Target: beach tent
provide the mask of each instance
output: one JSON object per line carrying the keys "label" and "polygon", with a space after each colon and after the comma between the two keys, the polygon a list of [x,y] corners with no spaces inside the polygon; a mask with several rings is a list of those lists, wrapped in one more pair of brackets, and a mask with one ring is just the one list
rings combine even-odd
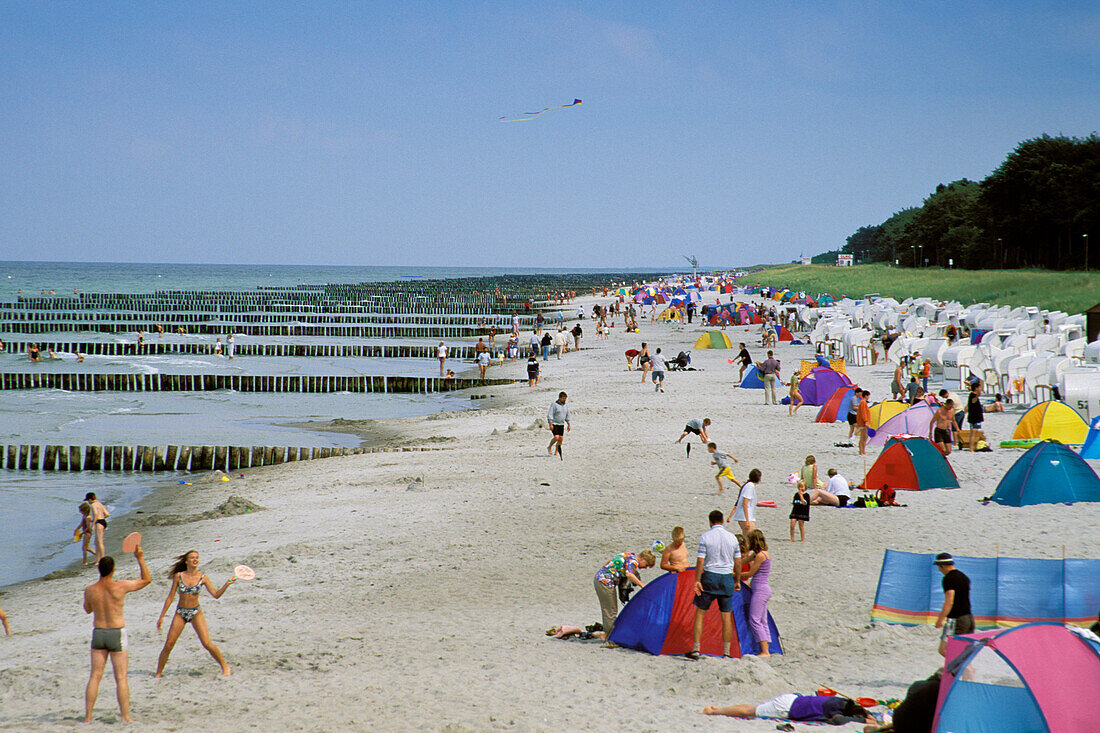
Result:
{"label": "beach tent", "polygon": [[1027,439],[1052,439],[1067,444],[1082,444],[1087,436],[1089,426],[1075,410],[1065,403],[1057,400],[1049,400],[1037,404],[1028,410],[1018,421],[1012,436],[1012,440]]}
{"label": "beach tent", "polygon": [[[652,580],[639,590],[620,612],[609,640],[624,647],[647,651],[653,654],[684,654],[692,649],[692,629],[695,611],[694,600],[695,570],[691,569],[677,573],[667,573]],[[743,583],[740,599],[734,598],[733,613],[735,631],[731,646],[731,656],[738,657],[745,653],[756,654],[760,646],[753,640],[747,621],[747,608],[752,592]],[[717,604],[713,604],[704,617],[704,625],[700,651],[705,654],[721,656],[722,652],[721,619]],[[768,624],[771,635],[769,650],[773,654],[782,653],[778,631],[769,613]]]}
{"label": "beach tent", "polygon": [[1069,448],[1057,442],[1044,441],[1035,445],[1016,461],[1002,479],[992,497],[993,502],[1016,507],[1041,503],[1100,502],[1100,478],[1084,460]]}
{"label": "beach tent", "polygon": [[884,445],[892,435],[907,435],[928,436],[930,432],[930,425],[935,409],[926,402],[921,401],[883,422],[874,435],[869,438],[868,445]]}
{"label": "beach tent", "polygon": [[732,348],[731,342],[726,334],[719,331],[706,331],[696,341],[694,345],[694,349],[728,349]]}
{"label": "beach tent", "polygon": [[1073,733],[1097,730],[1097,702],[1100,698],[1100,643],[1084,631],[1049,622],[1027,624],[1011,628],[954,636],[947,643],[944,667],[932,729],[937,732],[962,731],[981,733]]}
{"label": "beach tent", "polygon": [[683,312],[678,308],[674,306],[667,308],[656,317],[656,320],[666,322],[675,320],[683,322],[684,316]]}
{"label": "beach tent", "polygon": [[1092,421],[1090,429],[1080,451],[1080,457],[1090,459],[1100,459],[1100,415]]}
{"label": "beach tent", "polygon": [[803,397],[805,404],[820,406],[832,396],[839,387],[852,385],[851,381],[846,375],[831,369],[820,367],[814,367],[799,384],[799,389]]}
{"label": "beach tent", "polygon": [[739,386],[742,388],[753,389],[764,389],[764,384],[759,370],[754,366],[750,366],[746,371]]}
{"label": "beach tent", "polygon": [[835,305],[835,300],[832,295],[827,294],[823,294],[818,297],[817,301],[819,307],[827,307]]}
{"label": "beach tent", "polygon": [[870,407],[870,428],[878,430],[883,423],[898,414],[904,411],[909,407],[908,403],[892,400],[885,400]]}
{"label": "beach tent", "polygon": [[829,399],[821,407],[815,418],[815,422],[822,423],[827,423],[846,420],[848,412],[850,397],[856,388],[853,384],[837,388]]}
{"label": "beach tent", "polygon": [[[956,556],[954,560],[957,568],[970,578],[970,601],[977,628],[1009,627],[1032,621],[1051,621],[1062,623],[1090,624],[1096,617],[1096,609],[1100,607],[1100,559],[1046,559],[1001,557],[983,558]],[[943,605],[942,574],[933,566],[934,555],[886,549],[882,565],[872,613],[872,621],[908,625],[933,625]]]}
{"label": "beach tent", "polygon": [[789,330],[784,326],[773,326],[779,342],[788,342],[793,340],[793,337]]}
{"label": "beach tent", "polygon": [[945,488],[959,488],[958,478],[947,460],[931,441],[922,437],[899,437],[890,439],[866,475],[862,485],[864,489],[874,492],[886,486],[893,489],[922,490]]}

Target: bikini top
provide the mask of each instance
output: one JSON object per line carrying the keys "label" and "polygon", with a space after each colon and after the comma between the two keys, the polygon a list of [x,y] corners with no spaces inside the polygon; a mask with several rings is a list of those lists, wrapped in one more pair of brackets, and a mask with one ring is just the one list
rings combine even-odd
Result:
{"label": "bikini top", "polygon": [[203,583],[204,575],[200,574],[200,580],[193,586],[188,586],[183,583],[182,572],[179,576],[180,580],[179,581],[178,591],[180,594],[199,595]]}

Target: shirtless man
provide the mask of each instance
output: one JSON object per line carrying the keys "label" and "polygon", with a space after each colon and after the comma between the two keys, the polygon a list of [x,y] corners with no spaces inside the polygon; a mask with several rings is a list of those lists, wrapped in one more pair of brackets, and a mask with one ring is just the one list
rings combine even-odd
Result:
{"label": "shirtless man", "polygon": [[673,572],[678,572],[686,570],[690,567],[689,553],[684,541],[685,532],[682,526],[675,526],[672,531],[672,543],[663,550],[659,565],[662,570]]}
{"label": "shirtless man", "polygon": [[124,617],[125,594],[145,588],[151,581],[151,575],[143,557],[143,550],[139,545],[133,553],[141,569],[141,578],[137,580],[114,581],[115,564],[112,557],[104,556],[97,562],[101,579],[84,590],[84,612],[93,614],[93,633],[91,643],[91,670],[85,696],[86,712],[84,722],[91,722],[99,687],[109,654],[112,665],[122,722],[131,722],[127,673],[128,669],[128,643]]}
{"label": "shirtless man", "polygon": [[929,426],[932,440],[946,457],[951,453],[952,432],[955,427],[954,412],[954,400],[946,399],[942,405],[935,411]]}
{"label": "shirtless man", "polygon": [[104,537],[107,526],[107,518],[111,515],[106,508],[98,499],[94,492],[87,492],[84,500],[90,504],[94,523],[95,535],[95,553],[97,562],[106,555],[104,541]]}

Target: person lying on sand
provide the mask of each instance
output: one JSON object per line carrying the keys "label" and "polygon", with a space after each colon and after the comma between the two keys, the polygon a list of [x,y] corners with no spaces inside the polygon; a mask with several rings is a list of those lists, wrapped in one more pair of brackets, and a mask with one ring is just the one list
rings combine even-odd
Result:
{"label": "person lying on sand", "polygon": [[834,719],[838,716],[855,719],[870,724],[876,723],[874,717],[865,709],[849,698],[834,696],[805,696],[792,693],[785,693],[758,705],[748,704],[737,704],[726,707],[708,706],[703,709],[703,714],[745,718],[759,717],[801,721],[821,721]]}

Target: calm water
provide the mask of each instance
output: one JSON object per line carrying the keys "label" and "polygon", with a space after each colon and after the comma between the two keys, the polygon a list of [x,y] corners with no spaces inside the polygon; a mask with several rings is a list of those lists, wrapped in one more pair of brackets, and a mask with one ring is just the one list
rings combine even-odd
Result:
{"label": "calm water", "polygon": [[[0,444],[145,444],[356,446],[357,437],[280,427],[279,423],[338,418],[377,419],[423,415],[444,410],[471,409],[469,399],[443,395],[279,394],[220,392],[198,393],[70,393],[57,390],[0,392]],[[515,268],[421,268],[94,263],[0,262],[0,301],[11,302],[19,295],[34,296],[53,290],[58,295],[72,295],[74,289],[84,292],[140,293],[158,290],[249,290],[257,287],[543,273],[556,271]],[[159,479],[144,475],[80,473],[62,474],[0,471],[0,504],[5,510],[4,528],[0,532],[0,584],[35,578],[80,558],[80,546],[71,542],[71,531],[78,521],[77,504],[87,490],[96,491],[119,515],[137,503]],[[232,372],[239,369],[268,374],[437,374],[436,362],[406,360],[241,358],[233,362],[200,355],[144,356],[138,364],[132,358],[90,357],[80,366],[68,361],[37,365],[43,370],[71,371],[92,366],[94,371]],[[20,368],[15,355],[0,355],[0,370]]]}

